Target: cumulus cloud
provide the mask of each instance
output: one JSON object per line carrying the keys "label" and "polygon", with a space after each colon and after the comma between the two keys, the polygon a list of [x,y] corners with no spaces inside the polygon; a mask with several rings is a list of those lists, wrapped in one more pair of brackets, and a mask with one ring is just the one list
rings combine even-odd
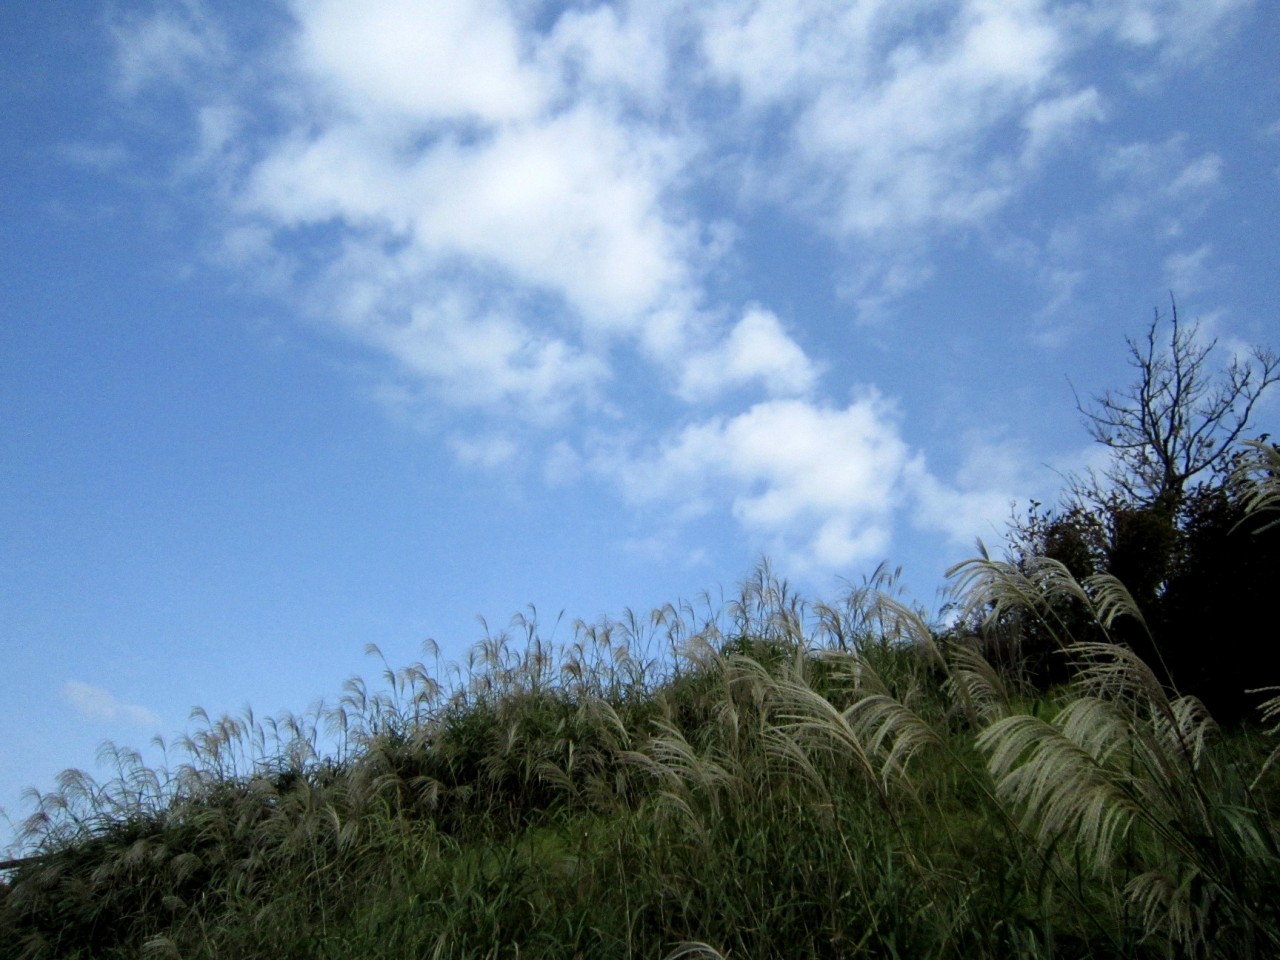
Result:
{"label": "cumulus cloud", "polygon": [[547,76],[523,60],[519,27],[508,5],[497,0],[365,0],[356,10],[342,0],[298,0],[292,5],[300,28],[295,50],[298,61],[320,93],[334,97],[341,109],[352,113],[385,112],[415,125],[425,119],[475,119],[491,122],[528,117],[538,112],[551,92]]}
{"label": "cumulus cloud", "polygon": [[686,360],[680,387],[680,394],[689,399],[702,399],[715,396],[723,390],[755,382],[761,383],[770,395],[802,395],[811,391],[817,379],[817,370],[803,350],[787,333],[774,313],[753,305],[718,345],[711,349],[691,354]]}
{"label": "cumulus cloud", "polygon": [[789,398],[761,402],[735,416],[711,418],[686,425],[659,448],[623,458],[596,459],[596,468],[612,474],[634,501],[681,500],[687,507],[702,503],[704,510],[723,502],[746,531],[771,551],[802,567],[833,568],[880,556],[888,546],[892,513],[899,495],[899,482],[912,454],[897,432],[890,406],[873,392],[840,409]]}
{"label": "cumulus cloud", "polygon": [[123,703],[105,689],[79,681],[72,680],[64,683],[60,691],[63,701],[73,708],[80,716],[90,720],[127,723],[135,726],[158,727],[161,721],[155,713],[145,707]]}
{"label": "cumulus cloud", "polygon": [[690,423],[654,447],[598,451],[591,466],[620,484],[634,503],[666,503],[690,517],[725,508],[756,545],[800,572],[843,570],[861,563],[882,561],[890,550],[895,528],[904,520],[917,530],[940,534],[954,545],[971,545],[976,537],[991,538],[995,524],[1007,519],[1016,492],[1028,489],[1023,461],[1014,448],[975,440],[953,481],[944,480],[929,470],[924,457],[904,440],[895,407],[876,391],[867,391],[842,407],[795,398],[763,401],[736,415],[713,417]]}
{"label": "cumulus cloud", "polygon": [[510,281],[564,297],[587,324],[629,324],[660,300],[665,291],[681,282],[686,246],[682,228],[662,216],[660,169],[673,161],[667,142],[626,131],[588,108],[563,113],[540,124],[504,127],[475,144],[447,136],[406,156],[403,143],[383,130],[355,124],[334,124],[318,134],[301,131],[276,147],[255,167],[243,208],[282,229],[340,221],[359,233],[352,239],[375,248],[388,243],[406,243],[420,255],[419,271],[463,257],[489,265]]}
{"label": "cumulus cloud", "polygon": [[438,386],[439,393],[454,404],[500,410],[537,422],[553,422],[563,416],[571,402],[606,376],[602,362],[557,338],[536,332],[500,310],[484,314],[459,298],[413,307],[407,320],[395,322],[370,321],[364,328],[366,339],[396,357],[404,372]]}
{"label": "cumulus cloud", "polygon": [[672,60],[667,37],[671,13],[662,4],[645,4],[618,6],[602,4],[590,9],[567,9],[560,15],[540,52],[541,62],[559,65],[564,87],[572,91],[574,96],[593,101],[615,101],[618,105],[646,112],[670,109],[671,91],[669,83]]}
{"label": "cumulus cloud", "polygon": [[[459,461],[490,469],[512,460],[527,436],[542,436],[547,477],[563,483],[592,470],[612,477],[627,497],[671,503],[674,514],[724,506],[750,535],[809,566],[841,566],[882,553],[904,508],[923,526],[959,538],[1004,497],[1002,484],[938,480],[903,438],[890,402],[870,391],[844,406],[821,397],[821,369],[770,305],[714,279],[735,253],[728,223],[763,208],[832,237],[843,265],[833,283],[867,317],[891,317],[894,302],[935,275],[931,249],[942,237],[989,228],[1087,129],[1106,123],[1115,92],[1086,76],[1079,64],[1096,45],[1121,43],[1141,52],[1180,42],[1187,16],[1204,32],[1219,28],[1242,6],[1235,0],[1129,0],[1060,5],[1042,0],[709,0],[698,5],[615,3],[548,8],[506,0],[372,0],[357,7],[337,0],[291,0],[292,28],[263,44],[258,67],[241,65],[198,0],[122,24],[117,32],[120,90],[134,95],[162,82],[186,89],[193,99],[190,174],[204,168],[220,213],[223,258],[269,278],[274,289],[387,360],[383,396],[493,418],[473,436],[444,431]],[[1130,205],[1195,201],[1210,195],[1221,174],[1221,159],[1178,140],[1115,146],[1095,161],[1097,173]],[[1078,264],[1053,261],[1046,276],[1067,292],[1082,282]],[[644,380],[659,404],[625,391]],[[643,368],[619,375],[619,355]],[[1202,261],[1169,261],[1184,273]]]}
{"label": "cumulus cloud", "polygon": [[[644,123],[628,123],[589,98],[551,100],[563,81],[565,64],[537,49],[507,4],[413,4],[384,0],[358,12],[331,2],[295,3],[299,31],[285,68],[300,108],[248,166],[232,204],[239,220],[234,236],[253,239],[255,256],[265,243],[306,263],[316,311],[387,354],[434,397],[550,422],[592,394],[590,387],[608,378],[610,344],[623,337],[654,354],[680,349],[699,313],[681,306],[697,299],[690,265],[698,259],[697,226],[667,204],[668,186],[687,160],[688,147],[678,136]],[[618,34],[581,21],[545,47],[585,63],[587,46]],[[338,238],[327,258],[306,243],[320,234]]]}
{"label": "cumulus cloud", "polygon": [[941,532],[953,547],[969,547],[979,540],[989,543],[1003,535],[1004,525],[1010,517],[1015,504],[1036,493],[1040,485],[1027,469],[1027,458],[1014,446],[970,436],[965,444],[966,452],[952,480],[946,483],[926,469],[924,457],[914,460],[905,482],[913,499],[912,523],[917,529]]}
{"label": "cumulus cloud", "polygon": [[[373,0],[357,9],[334,0],[293,0],[293,30],[265,49],[272,67],[248,74],[268,81],[271,98],[234,84],[200,108],[197,158],[218,171],[234,212],[227,234],[298,254],[333,285],[345,277],[354,289],[330,294],[348,309],[342,320],[427,379],[441,376],[442,365],[420,360],[432,326],[411,318],[422,299],[463,299],[474,280],[530,296],[510,298],[506,329],[526,333],[530,349],[512,350],[507,336],[493,336],[495,366],[520,357],[500,382],[518,382],[529,365],[565,373],[569,396],[591,366],[596,377],[620,338],[668,367],[680,351],[707,350],[708,318],[743,309],[739,304],[705,304],[702,280],[719,253],[693,199],[709,174],[752,185],[739,203],[780,203],[854,245],[856,264],[837,282],[867,314],[875,313],[932,275],[926,252],[932,237],[989,220],[1026,186],[1035,166],[1104,115],[1102,92],[1073,78],[1073,57],[1104,36],[1141,46],[1166,38],[1186,4],[1172,0],[1127,0],[1110,13],[1023,0],[967,0],[963,3],[820,0],[719,0],[698,6],[619,4],[567,8],[551,16],[509,1]],[[117,36],[123,89],[190,79],[192,63],[233,60],[215,20],[194,0],[172,11],[126,22]],[[810,389],[812,366],[789,345],[768,371],[754,366],[742,339],[767,334],[752,314],[723,343],[725,372],[713,378],[686,363],[670,385],[680,397],[698,400],[752,380],[774,395]],[[369,285],[345,268],[352,261],[393,257],[396,269],[383,271],[379,309],[352,323],[351,307],[367,298]],[[1212,157],[1202,157],[1180,170],[1177,189],[1196,189],[1216,176]],[[1194,13],[1203,27],[1221,22],[1239,5],[1222,0]],[[247,149],[231,150],[250,128],[245,115],[271,113]],[[320,234],[331,240],[332,254],[296,248]],[[486,310],[462,321],[493,330],[494,316]],[[414,332],[371,331],[371,325],[407,323]],[[429,347],[444,356],[458,341],[445,337]],[[764,123],[777,135],[765,146],[754,132]]]}

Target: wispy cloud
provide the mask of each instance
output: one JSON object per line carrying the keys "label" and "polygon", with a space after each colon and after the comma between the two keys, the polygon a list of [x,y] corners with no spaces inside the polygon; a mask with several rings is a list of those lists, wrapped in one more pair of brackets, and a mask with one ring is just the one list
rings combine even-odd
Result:
{"label": "wispy cloud", "polygon": [[1158,215],[1162,220],[1162,233],[1167,237],[1177,237],[1204,212],[1220,180],[1222,159],[1212,151],[1193,155],[1186,136],[1179,134],[1161,141],[1137,141],[1115,146],[1105,152],[1098,161],[1099,174],[1118,188],[1109,212],[1118,221],[1132,221],[1141,216]]}
{"label": "wispy cloud", "polygon": [[225,58],[228,54],[227,42],[218,22],[207,14],[200,3],[187,0],[147,14],[131,14],[118,19],[112,27],[116,42],[116,84],[125,95],[134,96],[150,88],[192,85],[205,65],[212,60]]}
{"label": "wispy cloud", "polygon": [[455,436],[450,438],[450,446],[460,462],[466,465],[487,469],[492,469],[510,462],[518,452],[517,444],[508,436],[503,434],[494,434],[473,437]]}
{"label": "wispy cloud", "polygon": [[1115,0],[1089,4],[1081,21],[1092,29],[1109,35],[1135,49],[1154,51],[1158,63],[1137,76],[1149,82],[1151,72],[1161,66],[1199,60],[1212,54],[1223,37],[1228,36],[1241,15],[1253,5],[1254,0]]}
{"label": "wispy cloud", "polygon": [[1062,146],[1080,137],[1085,126],[1102,122],[1107,114],[1100,92],[1094,86],[1085,89],[1038,102],[1023,117],[1022,124],[1026,132],[1026,140],[1021,159],[1024,164],[1036,163]]}
{"label": "wispy cloud", "polygon": [[148,708],[122,702],[106,689],[76,680],[64,682],[60,692],[61,698],[82,717],[89,720],[128,724],[134,726],[156,728],[161,722],[159,717]]}
{"label": "wispy cloud", "polygon": [[1198,296],[1214,284],[1214,268],[1212,262],[1213,253],[1211,245],[1206,243],[1191,250],[1176,251],[1168,255],[1164,260],[1165,283],[1175,296],[1189,299]]}

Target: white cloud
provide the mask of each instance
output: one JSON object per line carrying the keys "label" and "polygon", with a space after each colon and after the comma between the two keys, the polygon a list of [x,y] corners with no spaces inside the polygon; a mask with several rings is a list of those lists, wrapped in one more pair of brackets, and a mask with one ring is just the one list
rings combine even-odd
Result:
{"label": "white cloud", "polygon": [[596,460],[596,468],[612,475],[633,500],[678,502],[684,507],[724,505],[749,535],[798,568],[828,570],[879,557],[888,549],[892,513],[900,497],[900,480],[912,456],[894,425],[892,409],[879,395],[870,392],[841,410],[794,399],[777,399],[760,403],[735,416],[713,418],[684,427],[659,452]]}
{"label": "white cloud", "polygon": [[615,481],[633,504],[665,506],[667,522],[675,527],[718,510],[727,510],[755,545],[800,574],[827,574],[886,559],[895,530],[904,517],[918,531],[941,534],[954,546],[971,546],[978,537],[990,542],[1001,534],[1015,500],[1043,491],[1044,477],[1032,474],[1016,446],[972,437],[966,456],[951,481],[940,479],[902,437],[893,405],[871,390],[841,408],[799,399],[776,399],[758,403],[738,415],[715,417],[691,423],[655,446],[599,449],[591,459],[591,468]]}
{"label": "white cloud", "polygon": [[365,0],[356,8],[341,0],[295,0],[293,8],[301,28],[296,57],[319,89],[337,99],[342,108],[356,114],[387,112],[415,123],[436,119],[475,119],[490,122],[530,117],[540,110],[550,93],[547,77],[522,61],[519,29],[507,4],[492,0]]}
{"label": "white cloud", "polygon": [[352,228],[380,227],[387,231],[403,233],[410,227],[409,212],[405,207],[408,171],[398,168],[390,161],[394,144],[367,127],[350,124],[333,124],[314,134],[299,129],[272,146],[254,167],[239,205],[244,213],[261,217],[267,224],[287,228],[342,219]]}
{"label": "white cloud", "polygon": [[1086,124],[1101,122],[1106,115],[1100,94],[1095,88],[1090,87],[1084,90],[1039,102],[1028,111],[1022,122],[1027,132],[1027,142],[1023,154],[1024,162],[1032,163],[1040,160],[1060,144],[1080,135],[1080,128]]}
{"label": "white cloud", "polygon": [[477,436],[465,436],[455,435],[449,438],[449,445],[460,462],[466,465],[490,470],[508,463],[513,460],[518,452],[517,443],[510,437],[503,434],[489,434]]}
{"label": "white cloud", "polygon": [[[673,322],[679,327],[690,315],[668,308],[686,285],[686,263],[692,256],[683,227],[664,218],[654,166],[666,163],[664,143],[643,140],[590,111],[578,110],[541,124],[509,126],[478,145],[445,140],[406,157],[393,140],[366,126],[336,125],[310,140],[292,136],[257,166],[240,208],[286,244],[288,231],[337,223],[345,225],[342,253],[329,261],[323,284],[328,312],[368,343],[375,344],[448,397],[469,405],[526,394],[526,410],[562,409],[580,395],[578,388],[606,379],[608,340],[619,335],[639,336],[645,343]],[[509,291],[501,311],[477,308],[473,292],[477,286]],[[574,326],[583,330],[595,346],[573,345],[567,337]],[[548,328],[553,318],[567,327],[558,333]]]}
{"label": "white cloud", "polygon": [[138,726],[157,727],[162,723],[157,715],[145,707],[123,703],[107,690],[79,681],[72,680],[64,683],[60,691],[62,699],[85,719],[112,722],[122,722]]}
{"label": "white cloud", "polygon": [[837,287],[841,295],[855,304],[857,321],[860,325],[869,326],[888,321],[893,315],[891,305],[896,298],[926,283],[934,274],[934,269],[922,254],[907,250],[897,251],[894,258],[874,259],[851,270]]}
{"label": "white cloud", "polygon": [[[626,4],[564,9],[550,19],[524,5],[496,0],[372,0],[358,9],[335,0],[294,0],[295,29],[285,44],[267,47],[273,66],[243,75],[270,78],[271,125],[252,124],[250,103],[264,107],[260,92],[227,87],[196,106],[194,164],[207,166],[232,204],[227,244],[271,263],[271,275],[322,289],[343,327],[382,349],[435,393],[471,405],[528,395],[538,407],[560,376],[566,405],[590,395],[583,387],[608,380],[613,347],[627,340],[675,375],[668,386],[689,401],[755,382],[773,396],[806,394],[817,380],[813,366],[764,308],[746,315],[722,343],[708,348],[710,319],[742,310],[737,303],[706,303],[702,284],[723,249],[702,239],[714,232],[691,200],[709,177],[727,175],[760,188],[748,203],[781,202],[851,244],[857,262],[839,282],[865,315],[877,314],[932,275],[928,248],[937,235],[987,222],[1086,124],[1101,122],[1102,93],[1073,81],[1068,65],[1092,31],[1133,33],[1143,15],[1163,24],[1164,10],[1133,1],[1125,18],[1086,16],[1035,0],[967,0],[957,6],[925,0],[766,0],[698,6]],[[120,35],[122,85],[131,91],[160,80],[192,86],[190,64],[224,56],[226,43],[200,4],[190,0],[173,13],[133,22]],[[1193,193],[1218,176],[1215,156],[1189,158],[1167,183]],[[283,265],[314,236],[329,237],[329,246],[304,249],[309,271]],[[502,310],[474,302],[477,287],[505,291]],[[712,111],[728,91],[737,94],[738,110]],[[778,134],[767,146],[757,139],[762,122]],[[466,374],[454,375],[445,359],[453,351]]]}
{"label": "white cloud", "polygon": [[772,396],[809,394],[816,383],[817,371],[800,346],[790,337],[772,312],[756,306],[747,310],[742,318],[716,348],[689,355],[683,371],[679,391],[682,396],[691,400],[710,398],[727,389],[759,381]]}
{"label": "white cloud", "polygon": [[793,122],[787,134],[793,151],[774,175],[789,180],[783,191],[837,232],[868,240],[906,230],[969,223],[1000,207],[1013,187],[1003,166],[980,161],[978,146],[988,146],[1000,125],[1021,116],[1050,85],[1067,51],[1060,27],[1035,3],[990,3],[974,0],[953,16],[942,14],[934,31],[921,30],[918,15],[933,5],[862,3],[851,10],[843,5],[762,3],[744,15],[740,7],[720,6],[707,16],[707,49],[714,76],[735,85],[748,108],[792,107]]}
{"label": "white cloud", "polygon": [[[883,553],[899,510],[914,509],[916,524],[958,538],[1006,497],[1005,484],[977,477],[944,484],[902,440],[890,404],[872,392],[841,408],[818,396],[820,370],[767,304],[747,306],[714,284],[715,268],[735,254],[720,224],[759,207],[819,226],[846,261],[837,283],[865,317],[888,317],[891,303],[934,276],[933,245],[957,233],[980,235],[1091,127],[1104,123],[1115,94],[1082,63],[1100,41],[1151,49],[1179,41],[1184,16],[1206,31],[1220,28],[1241,5],[1230,0],[1121,0],[1117,4],[1008,0],[711,0],[699,5],[623,3],[550,7],[505,0],[293,0],[294,29],[287,45],[267,45],[267,90],[226,88],[194,107],[194,166],[206,166],[226,207],[225,253],[305,297],[312,313],[391,361],[385,394],[412,405],[424,398],[503,420],[445,440],[463,463],[507,463],[527,425],[561,425],[577,413],[605,433],[580,454],[562,439],[546,459],[546,477],[561,482],[593,469],[610,475],[632,498],[677,504],[675,514],[725,506],[752,537],[811,566],[839,566]],[[1221,158],[1176,139],[1111,149],[1096,168],[1118,193],[1117,215],[1203,201],[1221,178]],[[161,81],[199,89],[191,65],[218,57],[225,43],[193,0],[177,13],[135,22],[120,33],[121,88],[134,93]],[[617,356],[643,364],[624,378],[667,392],[660,415],[632,396],[623,410]],[[1063,255],[1044,268],[1043,280],[1060,301],[1085,282],[1079,263]],[[617,433],[670,437],[662,451],[639,457]],[[722,402],[721,414],[672,427],[693,403]],[[1169,257],[1169,272],[1188,275],[1204,260],[1198,252]],[[745,387],[767,398],[747,409],[730,405]]]}
{"label": "white cloud", "polygon": [[[703,49],[713,78],[735,86],[748,109],[756,110],[806,98],[824,79],[848,73],[860,76],[872,47],[873,30],[890,12],[883,3],[841,4],[766,0],[750,5],[732,2],[708,3],[703,8]],[[845,70],[832,70],[833,64],[846,55]]]}
{"label": "white cloud", "polygon": [[[498,5],[417,5],[383,2],[371,22],[356,28],[357,43],[342,45],[343,16],[364,17],[333,3],[298,4],[305,70],[293,79],[306,90],[339,86],[351,93],[338,110],[314,95],[303,102],[322,105],[298,114],[251,168],[236,205],[242,224],[236,228],[261,253],[262,230],[283,250],[310,230],[342,238],[314,282],[316,310],[395,358],[403,374],[418,376],[430,393],[466,405],[518,406],[527,419],[554,420],[608,376],[608,351],[616,337],[635,338],[652,353],[672,350],[687,341],[683,327],[698,316],[679,304],[693,300],[690,264],[697,262],[696,228],[667,209],[667,186],[687,160],[680,140],[646,125],[625,124],[603,107],[583,102],[544,112],[542,100],[508,112],[466,76],[488,76],[484,58],[455,66],[465,74],[447,104],[437,93],[405,91],[420,81],[433,90],[439,78],[401,78],[366,60],[404,60],[415,48],[427,62],[436,54],[423,35],[449,37],[462,28],[486,31],[505,84],[527,90],[547,87],[555,65],[529,66],[512,52],[527,45]],[[384,32],[398,34],[390,51],[381,51],[375,41]]]}
{"label": "white cloud", "polygon": [[[1064,4],[1030,0],[966,0],[960,3],[823,0],[762,0],[749,4],[726,1],[703,6],[704,47],[709,77],[740,97],[744,142],[752,143],[753,129],[766,128],[782,152],[774,159],[751,154],[743,180],[752,196],[785,203],[846,243],[855,276],[842,282],[869,314],[880,314],[912,286],[899,282],[910,274],[928,278],[931,244],[958,231],[989,227],[1063,153],[1081,149],[1081,133],[1106,121],[1109,94],[1080,78],[1102,76],[1085,60],[1100,46],[1121,42],[1140,46],[1133,70],[1146,70],[1154,83],[1153,61],[1184,57],[1167,51],[1202,36],[1206,47],[1229,32],[1249,0],[1123,0],[1119,3]],[[1208,156],[1163,180],[1177,190],[1202,188],[1217,176],[1213,158]]]}
{"label": "white cloud", "polygon": [[[859,298],[882,307],[903,291],[879,287],[876,276],[930,275],[919,255],[938,234],[987,222],[1028,185],[1036,167],[1084,125],[1102,120],[1102,93],[1074,80],[1075,57],[1105,37],[1145,47],[1174,41],[1192,21],[1200,34],[1224,30],[1245,0],[1122,0],[1113,4],[1062,5],[1035,0],[773,0],[708,2],[700,5],[619,3],[551,11],[504,0],[371,0],[357,8],[336,0],[293,0],[296,28],[288,45],[270,47],[273,105],[285,105],[281,137],[258,142],[241,210],[278,229],[328,225],[358,234],[370,246],[411,243],[437,261],[463,257],[489,263],[510,281],[565,300],[585,325],[657,344],[674,315],[667,302],[698,303],[698,282],[712,252],[694,240],[704,230],[683,205],[701,178],[693,164],[752,185],[755,202],[783,202],[855,246],[861,281],[846,282]],[[225,40],[197,0],[188,0],[171,10],[120,29],[121,73],[129,90],[160,79],[190,80],[190,63],[225,55]],[[202,118],[204,154],[222,164],[236,116],[225,104]],[[1181,172],[1188,188],[1216,176],[1211,157]],[[725,90],[738,95],[739,112],[720,110]]]}
{"label": "white cloud", "polygon": [[510,271],[522,281],[565,296],[588,324],[632,325],[683,280],[685,258],[691,253],[680,226],[666,218],[661,203],[662,184],[679,160],[677,148],[660,137],[626,129],[596,111],[582,107],[535,126],[508,129],[480,148],[444,146],[423,158],[416,171],[411,211],[415,240],[430,250],[483,258]]}
{"label": "white cloud", "polygon": [[913,523],[919,529],[941,531],[953,546],[970,547],[978,540],[989,544],[1003,536],[1006,522],[1011,518],[1014,504],[1036,494],[1041,486],[1027,469],[1025,457],[1012,446],[970,436],[967,443],[967,451],[951,484],[944,483],[926,469],[923,458],[914,461],[906,482],[914,498]]}
{"label": "white cloud", "polygon": [[454,405],[502,410],[529,421],[547,423],[560,419],[574,402],[592,394],[593,387],[605,379],[609,370],[600,360],[555,337],[533,330],[505,312],[488,312],[457,296],[413,307],[407,320],[370,320],[357,329],[363,338],[396,358],[402,371],[431,385],[434,391]]}
{"label": "white cloud", "polygon": [[[664,192],[687,160],[687,144],[654,126],[624,120],[604,106],[587,101],[549,106],[543,90],[559,82],[559,63],[524,64],[516,52],[536,41],[518,36],[516,23],[503,4],[377,2],[372,10],[325,1],[299,4],[301,72],[291,79],[304,91],[303,108],[252,171],[241,209],[281,228],[334,223],[361,233],[367,244],[409,243],[434,262],[463,257],[491,265],[510,280],[564,298],[585,324],[631,329],[687,279],[694,231],[666,208]],[[336,86],[350,93],[336,108],[316,93]]]}
{"label": "white cloud", "polygon": [[669,72],[671,68],[666,34],[670,13],[659,4],[642,3],[622,6],[600,5],[592,9],[568,9],[562,13],[541,52],[540,61],[549,64],[549,69],[563,74],[566,86],[572,88],[575,96],[591,100],[619,98],[624,104],[631,103],[646,111],[667,109],[671,107]]}

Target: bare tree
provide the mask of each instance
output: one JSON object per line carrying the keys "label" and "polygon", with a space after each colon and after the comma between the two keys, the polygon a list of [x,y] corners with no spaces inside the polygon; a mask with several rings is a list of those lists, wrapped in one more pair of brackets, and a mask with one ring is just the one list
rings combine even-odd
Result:
{"label": "bare tree", "polygon": [[1280,358],[1273,350],[1254,346],[1246,357],[1235,356],[1224,370],[1216,370],[1208,364],[1217,341],[1201,342],[1198,325],[1181,327],[1175,302],[1167,342],[1164,338],[1158,309],[1142,341],[1127,338],[1130,365],[1137,373],[1135,382],[1121,392],[1107,391],[1087,405],[1076,401],[1091,437],[1111,449],[1112,459],[1102,482],[1095,474],[1072,482],[1074,499],[1097,504],[1108,499],[1108,490],[1137,506],[1159,508],[1172,516],[1184,502],[1188,483],[1202,474],[1223,476],[1230,470],[1233,448],[1247,429],[1260,396],[1280,378]]}

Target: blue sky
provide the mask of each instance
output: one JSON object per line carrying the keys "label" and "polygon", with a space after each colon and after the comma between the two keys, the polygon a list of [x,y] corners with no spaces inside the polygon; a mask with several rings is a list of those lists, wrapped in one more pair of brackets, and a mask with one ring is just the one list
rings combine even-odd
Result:
{"label": "blue sky", "polygon": [[[1280,16],[1273,5],[1242,0],[787,0],[603,3],[528,0],[175,3],[10,3],[0,13],[0,212],[0,530],[0,805],[17,820],[24,786],[49,789],[64,766],[90,769],[100,740],[136,745],[183,731],[192,705],[218,712],[302,710],[353,674],[376,675],[366,643],[406,664],[429,636],[457,659],[484,633],[531,606],[556,640],[592,620],[734,587],[763,555],[805,592],[828,599],[888,559],[928,607],[948,565],[999,539],[1012,510],[1055,498],[1062,473],[1096,464],[1067,380],[1085,397],[1128,382],[1124,345],[1172,295],[1220,352],[1280,341],[1277,225],[1280,221]],[[1280,433],[1275,396],[1259,409],[1258,428]]]}

